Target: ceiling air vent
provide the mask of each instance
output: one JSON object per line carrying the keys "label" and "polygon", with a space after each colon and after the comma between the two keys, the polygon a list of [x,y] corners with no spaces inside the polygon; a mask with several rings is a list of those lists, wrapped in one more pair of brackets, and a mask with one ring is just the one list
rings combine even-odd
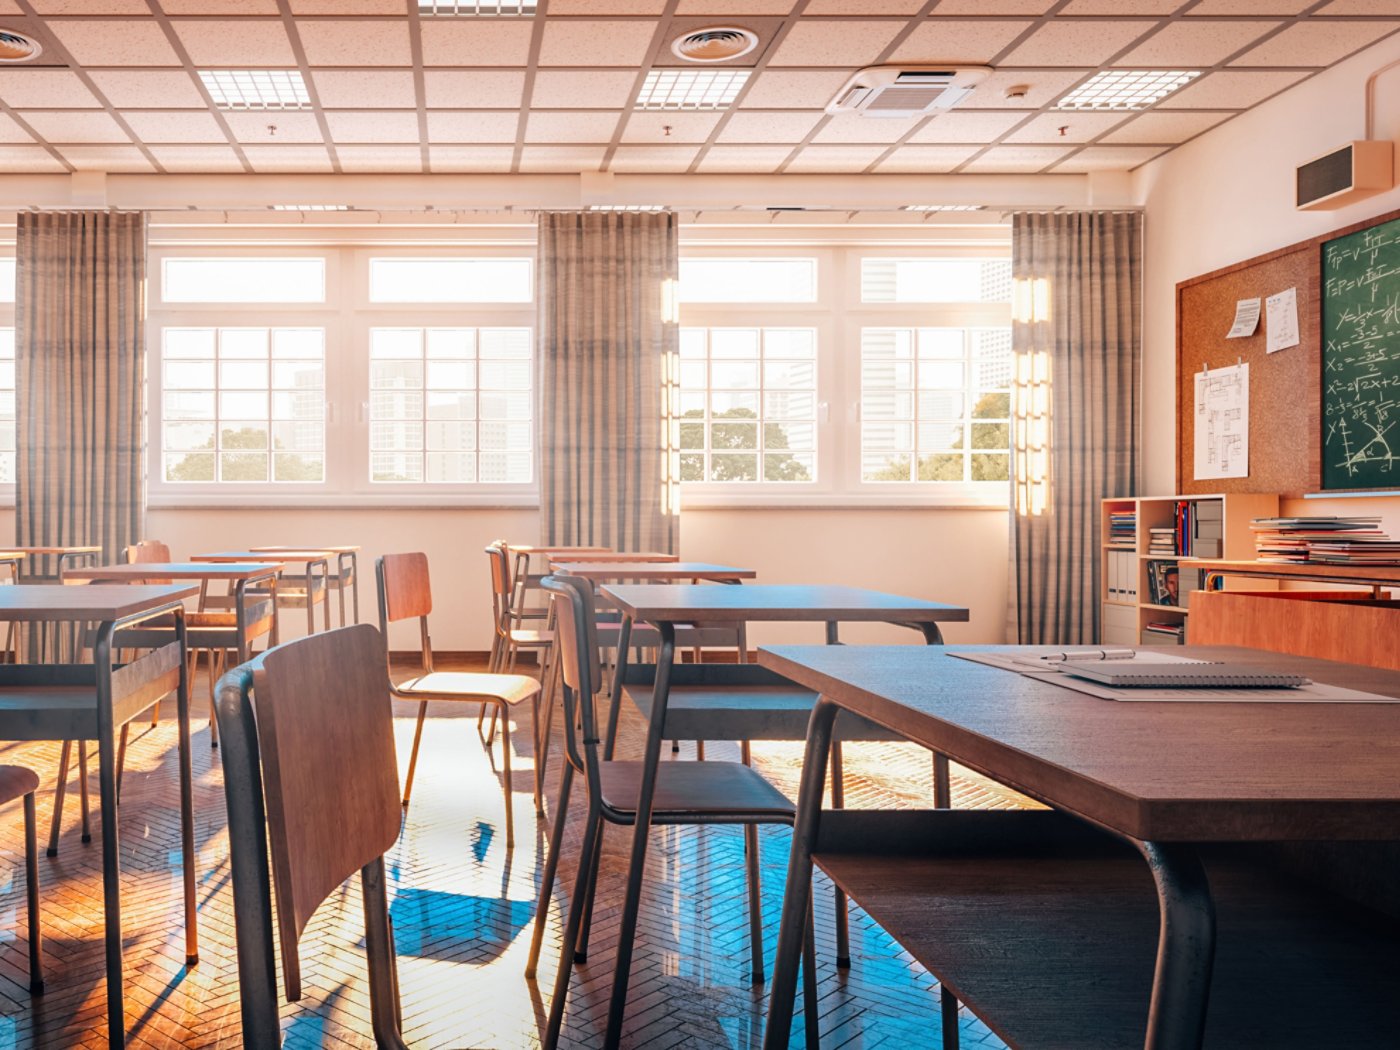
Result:
{"label": "ceiling air vent", "polygon": [[672,42],[671,49],[675,56],[686,61],[708,63],[727,61],[750,53],[758,44],[758,36],[749,30],[737,27],[723,26],[706,28],[686,33]]}
{"label": "ceiling air vent", "polygon": [[925,115],[953,107],[992,72],[988,67],[947,66],[943,67],[924,66],[908,67],[885,66],[864,68],[849,79],[826,109],[829,114],[850,113],[871,117],[905,118]]}
{"label": "ceiling air vent", "polygon": [[13,30],[0,29],[0,63],[20,63],[34,60],[42,53],[42,47],[38,42]]}

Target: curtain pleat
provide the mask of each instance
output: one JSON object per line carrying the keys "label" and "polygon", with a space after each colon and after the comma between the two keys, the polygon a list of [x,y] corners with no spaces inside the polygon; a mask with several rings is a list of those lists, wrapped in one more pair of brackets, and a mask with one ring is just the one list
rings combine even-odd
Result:
{"label": "curtain pleat", "polygon": [[[19,546],[101,546],[104,561],[118,561],[125,547],[138,541],[144,533],[146,502],[144,461],[145,307],[146,229],[144,213],[92,212],[21,212],[18,218],[16,284],[16,533]],[[26,568],[37,575],[57,571],[45,558]]]}
{"label": "curtain pleat", "polygon": [[1100,499],[1136,494],[1139,475],[1141,351],[1141,216],[1136,213],[1022,213],[1013,216],[1013,276],[1023,305],[1013,319],[1013,349],[1018,358],[1017,384],[1048,383],[1048,401],[1039,404],[1021,388],[1013,391],[1013,435],[1035,432],[1038,426],[1048,437],[1048,456],[1037,462],[1021,441],[1013,440],[1013,479],[1028,473],[1044,481],[1038,500],[1014,500],[1011,525],[1011,628],[1021,644],[1084,644],[1100,640]]}
{"label": "curtain pleat", "polygon": [[561,545],[598,544],[621,550],[651,550],[674,553],[678,544],[675,468],[671,439],[669,382],[678,347],[678,326],[663,315],[663,288],[678,277],[678,236],[674,213],[541,213],[538,226],[538,343],[542,542]]}

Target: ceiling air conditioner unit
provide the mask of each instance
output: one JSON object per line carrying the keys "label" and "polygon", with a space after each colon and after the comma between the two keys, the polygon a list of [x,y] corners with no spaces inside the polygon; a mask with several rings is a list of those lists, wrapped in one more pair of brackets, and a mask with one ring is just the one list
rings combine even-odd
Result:
{"label": "ceiling air conditioner unit", "polygon": [[904,118],[922,116],[953,107],[992,73],[991,68],[979,66],[881,66],[862,69],[846,82],[826,109],[830,114],[849,113],[870,117]]}
{"label": "ceiling air conditioner unit", "polygon": [[1296,171],[1296,209],[1301,210],[1338,208],[1392,188],[1394,184],[1394,147],[1392,141],[1356,140],[1298,167]]}

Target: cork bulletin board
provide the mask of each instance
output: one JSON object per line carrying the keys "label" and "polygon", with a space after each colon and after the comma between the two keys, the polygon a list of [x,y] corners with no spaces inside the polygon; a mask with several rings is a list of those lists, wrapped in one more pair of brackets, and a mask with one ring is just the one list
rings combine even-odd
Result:
{"label": "cork bulletin board", "polygon": [[[1323,288],[1322,257],[1323,243],[1400,218],[1396,211],[1181,282],[1176,289],[1177,368],[1176,373],[1176,461],[1177,491],[1184,494],[1221,492],[1270,493],[1293,496],[1322,490],[1322,414],[1323,352],[1321,326]],[[1241,362],[1249,364],[1249,472],[1245,478],[1195,480],[1194,475],[1194,427],[1195,376],[1204,369],[1231,366]],[[1238,300],[1269,296],[1296,287],[1300,344],[1273,354],[1266,353],[1266,325],[1263,316],[1253,336],[1227,340]]]}

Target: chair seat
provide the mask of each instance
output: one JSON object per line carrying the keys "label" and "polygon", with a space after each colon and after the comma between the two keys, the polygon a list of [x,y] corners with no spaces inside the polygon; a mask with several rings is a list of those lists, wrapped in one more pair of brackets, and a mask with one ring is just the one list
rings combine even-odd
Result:
{"label": "chair seat", "polygon": [[13,765],[2,765],[0,769],[0,805],[32,793],[38,789],[40,782],[38,775],[26,767]]}
{"label": "chair seat", "polygon": [[[788,823],[794,818],[795,808],[791,801],[753,769],[738,762],[716,761],[662,762],[657,771],[652,823],[691,823],[706,816],[744,818]],[[600,764],[601,793],[605,806],[623,813],[635,813],[644,769],[641,761],[609,761]]]}
{"label": "chair seat", "polygon": [[512,704],[531,698],[540,691],[540,684],[536,679],[523,675],[455,672],[433,672],[405,680],[395,686],[395,691],[402,698],[406,697],[415,699],[470,700],[491,697]]}
{"label": "chair seat", "polygon": [[509,632],[512,643],[517,646],[528,647],[544,647],[552,645],[554,636],[553,632],[548,630],[513,629]]}

